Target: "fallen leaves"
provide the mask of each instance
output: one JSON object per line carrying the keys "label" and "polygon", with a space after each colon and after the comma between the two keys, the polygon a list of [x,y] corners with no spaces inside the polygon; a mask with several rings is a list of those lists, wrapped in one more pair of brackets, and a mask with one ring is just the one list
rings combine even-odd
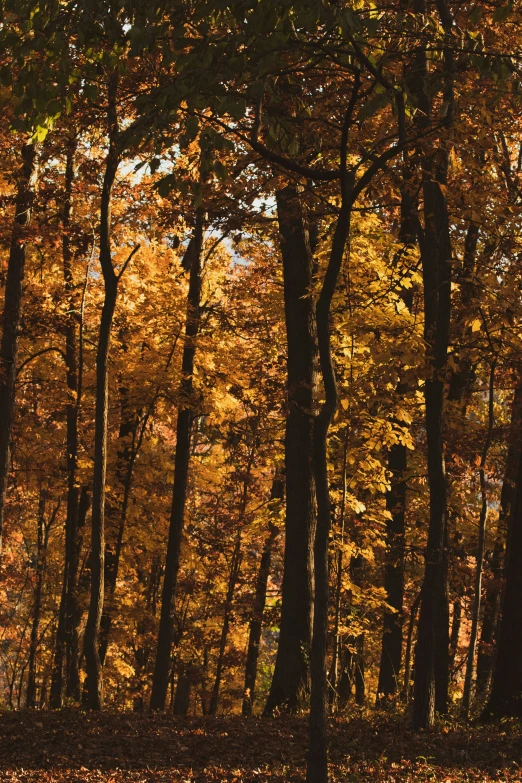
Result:
{"label": "fallen leaves", "polygon": [[[251,718],[176,718],[170,715],[119,713],[92,714],[67,710],[62,712],[3,713],[0,719],[0,781],[7,783],[250,783],[297,783],[303,780],[308,730],[307,717]],[[522,740],[517,726],[489,727],[444,726],[444,731],[416,734],[411,732],[405,719],[395,716],[377,716],[371,719],[334,719],[330,728],[330,772],[332,783],[491,783],[509,783],[521,780]]]}

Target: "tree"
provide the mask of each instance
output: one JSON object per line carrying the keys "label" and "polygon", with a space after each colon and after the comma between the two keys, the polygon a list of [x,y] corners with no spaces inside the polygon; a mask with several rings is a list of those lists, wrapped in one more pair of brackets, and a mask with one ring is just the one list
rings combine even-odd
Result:
{"label": "tree", "polygon": [[15,400],[15,385],[22,306],[23,288],[27,248],[27,228],[30,223],[38,173],[38,146],[30,141],[23,145],[21,150],[22,164],[18,179],[17,192],[5,288],[2,321],[2,337],[0,347],[0,408],[1,412],[0,429],[0,548],[3,528],[8,481],[11,439]]}

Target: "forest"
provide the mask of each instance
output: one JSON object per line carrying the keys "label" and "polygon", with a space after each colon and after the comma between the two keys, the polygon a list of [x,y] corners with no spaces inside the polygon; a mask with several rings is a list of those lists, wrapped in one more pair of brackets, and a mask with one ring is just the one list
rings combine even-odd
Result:
{"label": "forest", "polygon": [[513,0],[4,0],[0,1],[0,544],[0,781],[228,781],[351,781],[516,781],[522,770],[522,2]]}

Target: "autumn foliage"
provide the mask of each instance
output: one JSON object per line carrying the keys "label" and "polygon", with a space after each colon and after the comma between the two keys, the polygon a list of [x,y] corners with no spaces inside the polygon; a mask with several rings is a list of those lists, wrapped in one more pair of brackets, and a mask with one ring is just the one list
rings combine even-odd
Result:
{"label": "autumn foliage", "polygon": [[[0,249],[3,319],[0,352],[0,704],[5,710],[84,707],[189,714],[190,732],[207,732],[206,716],[227,716],[224,730],[253,715],[310,712],[307,783],[327,781],[327,718],[375,708],[418,729],[433,727],[436,718],[522,718],[522,558],[521,197],[522,167],[520,79],[520,3],[294,1],[115,3],[97,0],[76,4],[1,2]],[[151,717],[146,730],[161,733],[164,719]]]}

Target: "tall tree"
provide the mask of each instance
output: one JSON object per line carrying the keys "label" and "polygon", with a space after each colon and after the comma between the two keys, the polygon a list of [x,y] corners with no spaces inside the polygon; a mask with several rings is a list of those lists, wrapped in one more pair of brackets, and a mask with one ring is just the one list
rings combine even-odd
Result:
{"label": "tall tree", "polygon": [[311,637],[313,586],[312,544],[315,531],[315,484],[313,474],[313,414],[317,380],[317,342],[312,291],[314,266],[306,220],[298,190],[290,185],[276,193],[283,269],[285,313],[287,340],[287,388],[288,410],[286,420],[285,449],[286,511],[285,534],[285,548],[280,629],[276,662],[269,695],[265,708],[265,714],[270,714],[276,708],[285,708],[293,712],[305,704],[309,688],[308,666]]}
{"label": "tall tree", "polygon": [[157,647],[150,705],[152,710],[164,710],[170,671],[175,601],[178,575],[180,564],[180,552],[184,529],[192,430],[194,418],[194,366],[197,338],[201,321],[201,282],[204,227],[204,213],[202,207],[198,207],[195,214],[194,231],[184,256],[184,266],[190,268],[185,327],[185,339],[181,367],[182,377],[179,392],[179,405],[176,432],[176,445],[174,461],[174,482],[162,595]]}
{"label": "tall tree", "polygon": [[78,446],[78,423],[81,398],[81,389],[79,383],[80,372],[78,366],[78,324],[83,318],[82,305],[78,300],[72,265],[73,257],[73,249],[71,245],[71,223],[73,204],[74,158],[78,140],[73,136],[67,144],[64,193],[62,217],[62,251],[65,294],[68,306],[64,330],[66,374],[68,397],[66,416],[67,482],[67,512],[65,526],[65,539],[64,568],[50,695],[50,704],[54,709],[62,706],[64,691],[64,665],[66,653],[67,625],[70,625],[70,616],[74,613],[72,592],[74,581],[72,570],[77,544],[78,512],[80,490],[77,480]]}
{"label": "tall tree", "polygon": [[96,395],[95,428],[90,568],[91,572],[91,587],[89,608],[84,638],[84,649],[87,677],[87,698],[90,709],[101,709],[104,702],[102,668],[99,652],[99,639],[104,597],[105,539],[105,507],[107,452],[109,356],[112,326],[117,298],[118,283],[128,264],[140,246],[133,249],[119,271],[115,271],[112,258],[111,237],[111,215],[112,193],[117,171],[121,160],[121,139],[118,120],[117,105],[118,78],[115,71],[109,75],[107,95],[107,118],[109,147],[106,159],[100,206],[100,262],[104,284],[104,298],[99,332],[96,361]]}
{"label": "tall tree", "polygon": [[[424,330],[427,352],[426,359],[425,404],[428,474],[430,501],[429,523],[415,660],[415,676],[413,724],[416,729],[433,725],[436,707],[442,712],[446,712],[449,669],[449,622],[447,572],[448,567],[447,492],[444,452],[444,403],[451,305],[451,263],[452,251],[449,230],[448,208],[444,191],[448,172],[449,148],[443,141],[435,152],[428,151],[423,162],[424,229],[419,231],[424,291]],[[447,107],[445,127],[451,127],[453,112],[453,97],[454,59],[452,45],[453,22],[446,4],[442,3],[441,19],[445,32],[443,89]],[[412,77],[422,124],[428,123],[432,110],[425,86],[427,82],[427,58],[425,49],[418,53]],[[416,2],[417,13],[427,13],[424,2]]]}
{"label": "tall tree", "polygon": [[14,219],[8,260],[2,319],[2,336],[0,344],[0,552],[1,552],[5,507],[7,495],[11,440],[15,402],[15,386],[22,311],[23,289],[27,250],[27,229],[30,223],[33,203],[38,175],[38,149],[36,143],[28,142],[23,145],[21,151],[22,163],[18,177]]}
{"label": "tall tree", "polygon": [[522,602],[519,598],[522,594],[522,571],[520,564],[522,553],[522,461],[520,459],[516,484],[516,498],[509,517],[506,546],[505,583],[501,603],[501,618],[499,626],[495,661],[493,666],[491,691],[483,714],[483,718],[522,717],[522,663],[520,653],[522,642]]}

